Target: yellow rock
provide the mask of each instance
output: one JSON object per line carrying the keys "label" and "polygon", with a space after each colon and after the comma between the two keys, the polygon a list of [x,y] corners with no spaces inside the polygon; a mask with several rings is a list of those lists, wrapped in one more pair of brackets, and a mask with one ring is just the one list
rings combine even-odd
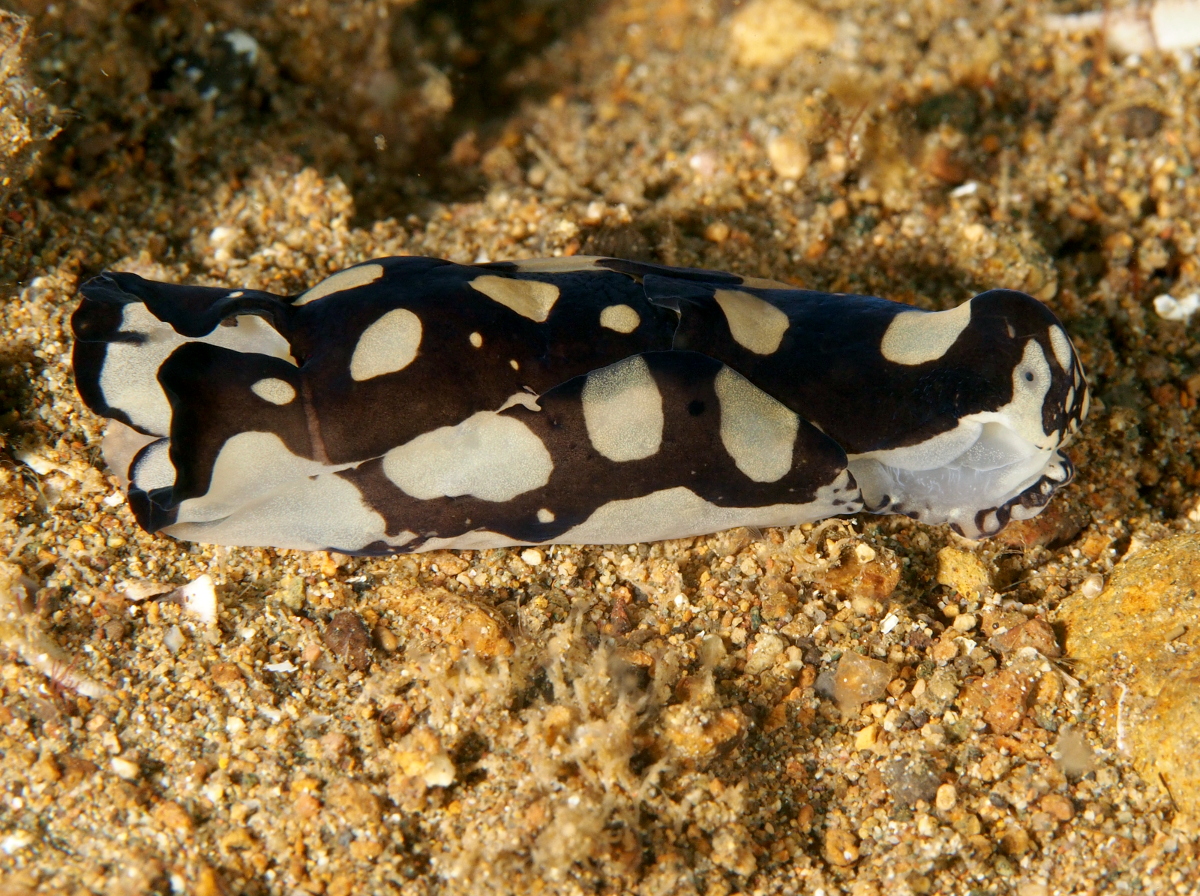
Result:
{"label": "yellow rock", "polygon": [[835,38],[835,24],[823,14],[795,0],[753,0],[732,17],[730,29],[731,39],[737,60],[741,65],[749,67],[773,67],[785,64],[806,50],[826,50]]}
{"label": "yellow rock", "polygon": [[985,565],[975,554],[952,547],[945,547],[939,551],[937,556],[938,564],[937,579],[938,583],[946,586],[965,596],[981,595],[991,590],[990,579]]}
{"label": "yellow rock", "polygon": [[843,714],[848,716],[857,713],[862,704],[882,698],[893,676],[893,670],[888,663],[865,657],[852,650],[847,650],[842,655],[836,668],[833,686],[833,695]]}
{"label": "yellow rock", "polygon": [[1105,590],[1095,597],[1074,594],[1060,606],[1059,619],[1066,625],[1066,655],[1076,662],[1091,686],[1100,690],[1108,710],[1101,720],[1117,747],[1132,758],[1142,776],[1166,787],[1181,812],[1200,820],[1200,755],[1195,748],[1200,739],[1200,640],[1200,535],[1182,535],[1153,544],[1117,566]]}

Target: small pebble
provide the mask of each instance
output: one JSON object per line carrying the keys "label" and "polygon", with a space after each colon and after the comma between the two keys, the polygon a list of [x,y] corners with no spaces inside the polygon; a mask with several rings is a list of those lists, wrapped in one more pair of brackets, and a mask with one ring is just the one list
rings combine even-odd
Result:
{"label": "small pebble", "polygon": [[954,619],[953,628],[961,632],[968,632],[973,630],[977,624],[977,620],[975,616],[971,614],[961,614]]}
{"label": "small pebble", "polygon": [[386,626],[381,624],[376,626],[374,633],[375,642],[378,647],[386,653],[393,653],[399,648],[399,640],[395,634]]}
{"label": "small pebble", "polygon": [[858,859],[860,854],[858,840],[853,833],[840,828],[834,828],[827,832],[824,845],[824,858],[832,865],[843,867],[853,865]]}
{"label": "small pebble", "polygon": [[935,805],[938,810],[942,812],[947,812],[954,808],[957,800],[957,792],[955,786],[950,783],[945,783],[938,787],[935,798]]}
{"label": "small pebble", "polygon": [[742,66],[753,67],[761,66],[772,67],[790,63],[805,50],[825,50],[832,44],[836,33],[834,23],[823,14],[795,0],[753,0],[738,11],[731,19],[730,36],[737,60]]}
{"label": "small pebble", "polygon": [[539,550],[531,548],[522,551],[520,555],[523,562],[532,567],[540,566],[544,561],[544,554]]}
{"label": "small pebble", "polygon": [[719,244],[725,242],[729,237],[731,232],[729,225],[722,221],[716,221],[709,224],[705,230],[705,237],[708,241]]}
{"label": "small pebble", "polygon": [[1102,592],[1104,585],[1104,579],[1102,575],[1098,574],[1091,574],[1084,579],[1080,586],[1080,593],[1086,598],[1095,598]]}
{"label": "small pebble", "polygon": [[323,638],[326,647],[350,669],[356,671],[365,671],[369,668],[371,660],[371,637],[365,623],[358,614],[350,610],[344,610],[334,614],[325,630]]}
{"label": "small pebble", "polygon": [[797,139],[787,135],[776,135],[769,139],[766,146],[767,154],[773,170],[778,177],[786,179],[797,180],[805,175],[810,163],[810,155],[806,145]]}
{"label": "small pebble", "polygon": [[746,663],[745,670],[748,675],[759,675],[772,667],[775,663],[777,657],[783,652],[787,645],[783,638],[774,634],[759,634],[755,640]]}
{"label": "small pebble", "polygon": [[865,657],[852,650],[848,650],[842,654],[836,669],[832,690],[834,698],[842,712],[848,715],[857,712],[862,704],[881,698],[893,676],[890,664]]}
{"label": "small pebble", "polygon": [[952,547],[945,547],[938,552],[937,582],[948,587],[965,596],[973,596],[980,595],[991,590],[990,579],[986,568],[980,559],[975,554]]}
{"label": "small pebble", "polygon": [[124,780],[131,781],[136,780],[140,775],[141,770],[138,763],[122,757],[114,757],[111,761],[111,768],[116,775]]}

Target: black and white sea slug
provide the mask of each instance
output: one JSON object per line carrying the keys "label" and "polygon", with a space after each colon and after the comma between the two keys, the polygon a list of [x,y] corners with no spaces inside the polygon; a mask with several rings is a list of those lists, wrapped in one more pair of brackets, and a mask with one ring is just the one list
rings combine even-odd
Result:
{"label": "black and white sea slug", "polygon": [[103,451],[110,466],[127,484],[130,507],[143,528],[198,542],[330,550],[366,554],[546,543],[630,543],[696,535],[737,526],[784,526],[857,512],[900,513],[978,538],[1036,514],[1074,472],[1061,450],[1088,413],[1088,390],[1080,363],[1058,319],[1037,300],[1017,292],[992,289],[949,311],[929,312],[874,297],[820,293],[719,272],[673,268],[606,258],[571,258],[465,266],[425,257],[372,260],[337,273],[298,296],[151,282],[131,273],[105,273],[87,282],[73,319],[75,379],[86,405],[111,420]]}

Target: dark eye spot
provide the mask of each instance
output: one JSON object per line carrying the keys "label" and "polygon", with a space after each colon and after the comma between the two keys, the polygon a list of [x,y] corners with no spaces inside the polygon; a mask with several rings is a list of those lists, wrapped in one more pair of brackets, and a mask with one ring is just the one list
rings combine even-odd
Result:
{"label": "dark eye spot", "polygon": [[704,413],[706,406],[704,400],[696,399],[689,403],[688,407],[688,411],[691,416],[698,416]]}
{"label": "dark eye spot", "polygon": [[1028,382],[1034,382],[1034,373],[1026,371],[1024,375],[1025,380]]}

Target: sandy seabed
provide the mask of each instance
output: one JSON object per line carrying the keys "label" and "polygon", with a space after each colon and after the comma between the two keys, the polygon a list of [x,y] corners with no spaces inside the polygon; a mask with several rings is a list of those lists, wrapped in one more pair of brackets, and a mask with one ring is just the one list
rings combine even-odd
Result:
{"label": "sandy seabed", "polygon": [[[17,1],[1,30],[0,200],[0,585],[0,893],[304,893],[973,894],[1198,893],[1200,882],[1194,815],[1200,774],[1150,772],[1116,734],[1113,689],[1065,655],[1063,601],[1098,595],[1122,556],[1197,529],[1196,405],[1200,392],[1196,322],[1164,320],[1153,299],[1199,292],[1200,82],[1189,53],[1126,53],[1101,35],[1046,28],[1062,4],[628,0],[460,4],[326,0],[287,4]],[[1032,292],[1063,318],[1093,382],[1093,415],[1070,451],[1080,475],[1043,515],[980,544],[904,519],[866,516],[789,530],[737,531],[661,544],[459,552],[379,559],[189,545],[138,530],[99,454],[101,422],[82,407],[71,380],[69,320],[79,282],[106,268],[163,279],[294,292],[351,263],[388,254],[426,254],[464,261],[604,253],[769,277],[816,289],[870,293],[941,309],[996,285]],[[194,602],[146,595],[208,576],[216,585],[215,620]],[[1184,657],[1200,619],[1170,640]],[[1198,724],[1184,705],[1167,725]]]}

